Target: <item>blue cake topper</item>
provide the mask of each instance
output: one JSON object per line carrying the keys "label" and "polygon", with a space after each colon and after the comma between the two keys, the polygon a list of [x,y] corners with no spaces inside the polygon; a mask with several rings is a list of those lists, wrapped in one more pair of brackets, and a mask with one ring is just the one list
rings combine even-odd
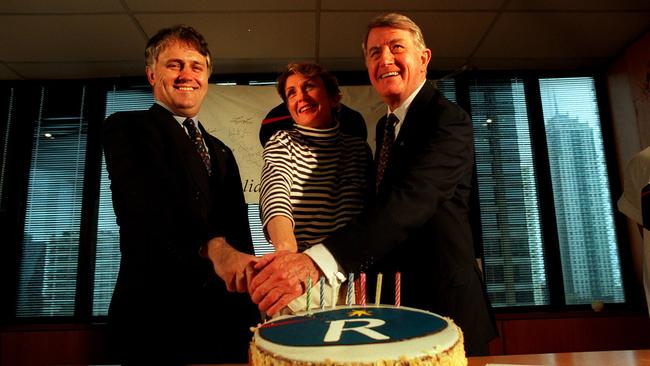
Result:
{"label": "blue cake topper", "polygon": [[447,321],[432,314],[403,308],[381,307],[346,307],[318,313],[308,316],[299,316],[275,320],[262,325],[259,330],[259,335],[266,340],[277,344],[289,346],[332,346],[366,344],[392,342],[433,334],[445,329],[448,325]]}

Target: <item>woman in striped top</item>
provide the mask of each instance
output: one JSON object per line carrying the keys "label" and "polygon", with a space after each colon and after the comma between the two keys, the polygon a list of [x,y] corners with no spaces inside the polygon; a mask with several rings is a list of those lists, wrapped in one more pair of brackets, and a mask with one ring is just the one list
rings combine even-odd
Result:
{"label": "woman in striped top", "polygon": [[278,92],[287,106],[295,124],[292,128],[275,132],[265,144],[263,155],[264,164],[262,173],[260,199],[262,221],[265,234],[277,250],[297,251],[306,249],[345,224],[361,211],[370,192],[368,183],[372,167],[370,150],[366,142],[360,138],[341,133],[339,122],[336,117],[340,103],[341,95],[336,79],[318,64],[289,64],[286,71],[278,78]]}

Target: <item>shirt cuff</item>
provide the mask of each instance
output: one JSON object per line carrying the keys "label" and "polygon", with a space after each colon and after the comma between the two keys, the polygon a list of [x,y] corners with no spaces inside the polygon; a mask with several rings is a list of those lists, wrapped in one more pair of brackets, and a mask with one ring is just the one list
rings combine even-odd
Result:
{"label": "shirt cuff", "polygon": [[332,286],[338,286],[346,280],[346,276],[345,275],[333,256],[323,244],[317,244],[302,252],[311,258],[319,268],[325,276],[328,282]]}

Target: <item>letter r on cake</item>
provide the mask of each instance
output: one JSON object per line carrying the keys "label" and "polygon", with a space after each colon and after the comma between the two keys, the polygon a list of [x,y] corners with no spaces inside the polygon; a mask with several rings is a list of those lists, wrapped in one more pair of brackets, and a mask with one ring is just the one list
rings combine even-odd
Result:
{"label": "letter r on cake", "polygon": [[[343,331],[354,331],[366,336],[375,340],[387,340],[389,337],[370,328],[378,327],[385,324],[385,320],[370,318],[366,318],[362,319],[347,319],[331,321],[323,341],[326,342],[336,342],[340,340]],[[366,323],[346,328],[346,323]]]}

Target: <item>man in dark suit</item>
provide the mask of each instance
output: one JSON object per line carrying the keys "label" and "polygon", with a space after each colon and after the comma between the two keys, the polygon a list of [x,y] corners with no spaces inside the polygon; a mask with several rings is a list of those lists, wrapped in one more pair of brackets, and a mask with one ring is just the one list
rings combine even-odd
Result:
{"label": "man in dark suit", "polygon": [[246,267],[250,269],[255,261],[239,171],[231,150],[216,138],[208,134],[198,121],[197,114],[206,95],[211,68],[210,54],[203,36],[187,25],[160,30],[148,43],[145,51],[146,71],[156,102],[148,111],[115,113],[103,124],[103,143],[111,185],[114,207],[120,229],[121,265],[108,316],[110,344],[117,360],[129,364],[165,364],[246,362],[250,328],[259,322],[259,313],[246,294],[232,292],[247,292]]}
{"label": "man in dark suit", "polygon": [[[454,319],[464,332],[466,350],[469,355],[488,354],[488,342],[496,333],[482,282],[482,276],[476,264],[468,215],[468,207],[473,165],[473,130],[469,115],[459,107],[445,99],[425,76],[432,51],[426,48],[420,28],[410,19],[400,14],[386,14],[375,19],[369,24],[363,49],[371,83],[387,105],[387,114],[377,125],[377,146],[375,159],[377,164],[376,200],[361,216],[304,254],[277,253],[262,259],[255,267],[261,271],[254,277],[250,287],[252,298],[262,310],[273,314],[304,289],[302,282],[309,276],[316,277],[319,273],[315,266],[330,279],[341,276],[335,272],[401,273],[401,304],[431,311]],[[393,286],[384,289],[384,303],[392,303]],[[281,267],[293,269],[283,278],[278,271]]]}

